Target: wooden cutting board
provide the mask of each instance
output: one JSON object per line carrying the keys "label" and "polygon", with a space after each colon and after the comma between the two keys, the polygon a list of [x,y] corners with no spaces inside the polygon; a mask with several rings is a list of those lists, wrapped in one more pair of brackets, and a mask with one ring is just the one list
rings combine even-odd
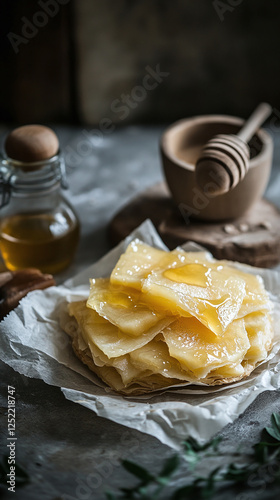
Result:
{"label": "wooden cutting board", "polygon": [[116,214],[109,225],[109,235],[112,246],[116,244],[129,234],[147,218],[151,219],[163,240],[170,249],[189,241],[193,241],[209,249],[216,258],[221,259],[235,260],[241,262],[260,267],[272,267],[280,262],[280,214],[278,209],[271,203],[263,199],[257,203],[243,216],[232,221],[215,223],[184,219],[172,199],[165,184],[161,183],[141,193]]}

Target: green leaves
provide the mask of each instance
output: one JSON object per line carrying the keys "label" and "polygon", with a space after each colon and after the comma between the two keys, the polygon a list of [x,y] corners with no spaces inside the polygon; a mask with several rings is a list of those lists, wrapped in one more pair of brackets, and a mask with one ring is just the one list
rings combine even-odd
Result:
{"label": "green leaves", "polygon": [[[208,457],[215,457],[220,460],[227,457],[219,451],[219,444],[223,438],[216,437],[202,445],[190,436],[183,444],[183,459],[187,463],[189,472],[188,483],[176,489],[170,496],[171,500],[211,499],[222,482],[230,482],[232,486],[241,484],[244,490],[252,474],[258,474],[265,467],[266,472],[265,480],[270,484],[279,478],[280,440],[280,415],[274,413],[271,417],[271,425],[263,430],[264,440],[260,440],[257,444],[253,446],[250,455],[246,455],[249,463],[236,463],[232,462],[227,465],[216,467],[205,477],[195,474],[194,472],[198,464],[203,461],[206,466]],[[165,462],[159,474],[155,475],[143,467],[127,460],[122,463],[125,469],[141,482],[133,488],[122,488],[118,496],[107,492],[107,500],[160,500],[161,493],[168,487],[173,476],[180,468],[182,464],[178,455],[174,455]],[[237,451],[231,455],[244,461],[245,454]],[[269,470],[279,472],[269,476]]]}
{"label": "green leaves", "polygon": [[128,460],[124,460],[122,463],[123,467],[129,472],[141,480],[142,484],[145,485],[152,481],[155,477],[149,473],[146,469],[140,466],[135,463]]}
{"label": "green leaves", "polygon": [[106,492],[106,494],[107,500],[117,500],[117,497],[111,492]]}
{"label": "green leaves", "polygon": [[179,457],[176,454],[165,461],[160,472],[157,476],[152,475],[148,470],[129,460],[124,460],[122,463],[123,467],[140,481],[134,488],[121,488],[122,495],[116,498],[113,493],[107,491],[106,495],[108,500],[116,500],[120,499],[125,500],[157,500],[163,489],[169,484],[172,474],[178,469],[179,463]]}
{"label": "green leaves", "polygon": [[194,470],[196,466],[200,459],[198,453],[193,449],[192,445],[189,441],[189,440],[184,443],[185,448],[184,457],[185,459],[188,463],[191,470]]}
{"label": "green leaves", "polygon": [[170,481],[171,477],[173,474],[178,468],[180,464],[180,461],[178,455],[174,455],[174,456],[168,459],[165,463],[157,479],[157,482],[162,485],[167,485]]}
{"label": "green leaves", "polygon": [[235,481],[233,482],[238,483],[246,481],[248,477],[251,473],[252,471],[249,465],[242,466],[231,463],[227,468],[224,474],[223,475],[223,479],[230,481]]}
{"label": "green leaves", "polygon": [[266,427],[263,431],[262,436],[265,440],[262,440],[253,447],[254,451],[254,455],[255,461],[261,464],[265,464],[270,463],[278,457],[280,459],[280,415],[273,413],[271,417],[271,427]]}
{"label": "green leaves", "polygon": [[[231,455],[242,460],[242,463],[232,463],[212,468],[207,467],[207,461],[209,457],[216,457],[221,463],[227,456],[220,452],[219,445],[222,439],[218,436],[203,444],[191,437],[184,441],[182,459],[176,454],[167,459],[163,464],[158,474],[154,474],[144,467],[129,460],[124,460],[121,465],[137,480],[137,484],[130,488],[121,488],[118,493],[106,492],[107,500],[160,500],[163,492],[168,488],[173,477],[180,469],[184,463],[188,465],[188,474],[186,478],[186,484],[178,488],[170,494],[170,499],[175,500],[197,499],[208,500],[212,498],[222,482],[231,483],[231,486],[242,484],[243,489],[249,487],[248,482],[252,475],[259,475],[259,470],[266,472],[261,478],[269,484],[280,479],[279,469],[280,451],[280,414],[273,413],[271,417],[271,424],[262,431],[262,439],[253,446],[250,454],[246,455],[248,463],[244,464],[244,453],[237,451]],[[4,456],[0,464],[0,484],[7,485],[7,475],[11,469],[8,463],[8,456]],[[21,487],[29,482],[29,476],[20,465],[16,465],[16,486]],[[195,474],[196,467],[203,462],[204,468],[209,470],[209,474],[205,476]]]}
{"label": "green leaves", "polygon": [[183,443],[183,444],[187,444],[188,446],[192,448],[193,451],[198,452],[206,451],[207,449],[212,448],[215,453],[218,449],[218,446],[222,439],[221,437],[216,437],[202,445],[195,440],[194,438],[190,437],[189,436],[188,440]]}
{"label": "green leaves", "polygon": [[[218,446],[222,439],[221,437],[216,437],[202,445],[193,438],[189,437],[183,444],[184,448],[184,458],[188,463],[191,470],[193,470],[201,459],[204,454],[202,453],[211,448],[215,455],[218,451]],[[207,454],[207,456],[211,456],[213,454]]]}
{"label": "green leaves", "polygon": [[212,471],[207,478],[204,479],[204,484],[202,484],[201,491],[201,497],[204,499],[212,498],[213,495],[216,489],[216,481],[220,479],[218,479],[218,474],[220,470],[220,467],[218,467]]}
{"label": "green leaves", "polygon": [[265,428],[266,432],[278,442],[280,442],[280,415],[273,413],[271,417],[271,422],[272,426],[270,427]]}

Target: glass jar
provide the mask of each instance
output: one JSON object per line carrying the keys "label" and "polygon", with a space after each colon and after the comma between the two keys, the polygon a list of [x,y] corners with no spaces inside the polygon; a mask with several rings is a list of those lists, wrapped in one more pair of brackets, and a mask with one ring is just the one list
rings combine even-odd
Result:
{"label": "glass jar", "polygon": [[65,180],[65,167],[63,157],[59,153],[46,160],[33,162],[25,162],[12,159],[8,157],[3,157],[0,166],[0,248],[6,267],[10,270],[16,270],[29,267],[38,268],[44,273],[55,274],[67,267],[73,259],[79,238],[79,222],[73,209],[62,195],[61,188],[66,187]]}

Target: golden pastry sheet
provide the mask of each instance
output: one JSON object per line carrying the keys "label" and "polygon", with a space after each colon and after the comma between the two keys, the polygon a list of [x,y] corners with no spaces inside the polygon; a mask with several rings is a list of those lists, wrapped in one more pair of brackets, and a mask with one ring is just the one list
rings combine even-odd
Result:
{"label": "golden pastry sheet", "polygon": [[67,309],[76,321],[74,331],[68,332],[72,337],[73,348],[78,357],[112,389],[127,395],[142,394],[168,387],[199,383],[212,385],[229,383],[249,375],[254,368],[267,357],[273,338],[273,327],[271,317],[271,304],[261,278],[235,269],[230,261],[217,261],[204,252],[184,252],[181,248],[167,253],[135,240],[120,258],[109,278],[91,279],[90,293],[87,301],[72,302]]}

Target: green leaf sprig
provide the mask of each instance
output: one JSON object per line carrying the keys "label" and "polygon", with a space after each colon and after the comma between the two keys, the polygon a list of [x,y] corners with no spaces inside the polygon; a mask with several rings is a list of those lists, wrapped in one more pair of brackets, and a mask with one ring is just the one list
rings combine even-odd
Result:
{"label": "green leaf sprig", "polygon": [[159,500],[161,496],[169,485],[175,473],[179,471],[182,464],[182,459],[188,463],[189,477],[188,484],[181,486],[171,493],[170,500],[184,500],[193,498],[210,499],[222,484],[241,485],[243,489],[249,487],[248,482],[261,471],[263,479],[269,484],[280,480],[280,414],[273,413],[271,417],[271,426],[264,428],[259,442],[253,446],[250,453],[246,455],[248,463],[244,464],[244,453],[237,451],[229,456],[241,459],[237,463],[231,462],[227,465],[213,468],[206,477],[195,474],[196,468],[201,461],[211,457],[221,458],[226,455],[220,452],[219,447],[222,437],[216,437],[202,445],[190,436],[183,444],[183,458],[177,454],[168,459],[163,465],[159,474],[155,475],[145,468],[127,460],[122,461],[123,467],[139,481],[133,488],[122,488],[116,493],[106,492],[107,500]]}

